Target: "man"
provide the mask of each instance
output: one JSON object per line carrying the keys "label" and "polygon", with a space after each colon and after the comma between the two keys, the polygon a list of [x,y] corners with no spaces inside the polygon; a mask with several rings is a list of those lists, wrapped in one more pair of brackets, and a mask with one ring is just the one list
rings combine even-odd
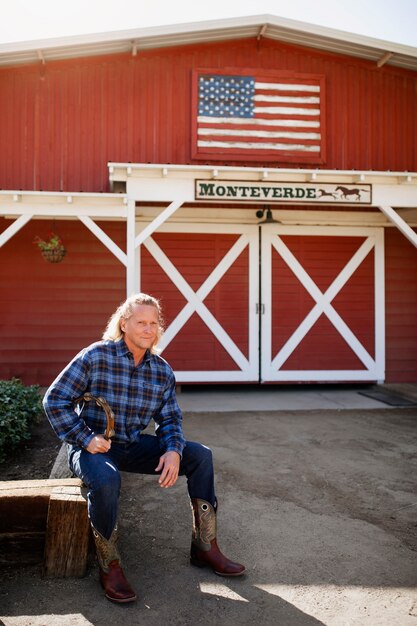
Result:
{"label": "man", "polygon": [[[176,482],[179,475],[185,475],[193,514],[193,527],[190,562],[199,567],[210,566],[217,575],[236,576],[243,574],[245,567],[229,560],[219,550],[216,539],[216,518],[217,502],[215,494],[212,455],[208,448],[196,442],[185,441],[182,429],[182,415],[176,399],[174,374],[168,363],[157,354],[156,345],[163,331],[160,303],[150,295],[140,293],[130,297],[119,307],[110,319],[101,341],[94,343],[81,351],[58,376],[46,393],[44,400],[44,409],[51,424],[60,439],[68,443],[69,465],[72,472],[82,480],[88,489],[88,510],[97,552],[100,570],[100,580],[107,598],[115,602],[132,602],[137,597],[125,577],[117,547],[117,511],[121,484],[120,471],[159,475],[159,486],[170,489]],[[115,434],[105,437],[107,420],[101,401],[80,403],[86,392],[96,399],[106,401],[115,415]],[[156,436],[142,433],[152,418],[155,422]]]}

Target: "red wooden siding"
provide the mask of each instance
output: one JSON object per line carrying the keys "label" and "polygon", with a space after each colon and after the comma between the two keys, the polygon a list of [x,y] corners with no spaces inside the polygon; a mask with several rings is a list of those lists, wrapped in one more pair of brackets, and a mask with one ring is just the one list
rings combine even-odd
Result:
{"label": "red wooden siding", "polygon": [[[26,384],[37,383],[46,387],[81,348],[100,338],[109,317],[125,296],[125,268],[80,222],[60,221],[55,224],[42,220],[32,220],[0,249],[0,346],[0,379],[19,378]],[[45,237],[51,228],[55,229],[62,238],[68,251],[65,260],[59,264],[47,263],[32,242],[36,235]],[[125,247],[125,223],[106,223],[99,224],[121,247]],[[2,230],[9,224],[1,224]]]}
{"label": "red wooden siding", "polygon": [[[78,59],[0,70],[0,133],[2,149],[0,153],[0,189],[108,191],[107,161],[170,163],[191,163],[191,71],[198,68],[249,68],[324,75],[326,86],[326,114],[327,158],[322,167],[329,169],[417,170],[416,89],[415,73],[387,66],[380,68],[365,61],[266,40],[240,41],[142,51],[135,57],[124,55]],[[295,165],[275,161],[271,166]]]}
{"label": "red wooden siding", "polygon": [[386,269],[386,357],[387,363],[386,382],[417,382],[417,250],[396,228],[388,228],[385,233]]}

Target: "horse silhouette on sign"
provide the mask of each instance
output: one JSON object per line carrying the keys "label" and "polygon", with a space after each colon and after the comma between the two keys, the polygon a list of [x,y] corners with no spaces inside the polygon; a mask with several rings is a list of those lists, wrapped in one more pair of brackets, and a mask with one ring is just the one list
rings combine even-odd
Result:
{"label": "horse silhouette on sign", "polygon": [[350,189],[346,187],[341,186],[337,186],[335,190],[336,192],[340,191],[341,193],[341,198],[344,199],[351,199],[352,195],[354,198],[354,200],[360,200],[362,191],[363,192],[367,192],[367,190],[365,190],[357,188]]}
{"label": "horse silhouette on sign", "polygon": [[318,198],[329,197],[330,197],[334,199],[338,196],[334,193],[328,192],[322,189],[318,189],[317,193],[319,194]]}

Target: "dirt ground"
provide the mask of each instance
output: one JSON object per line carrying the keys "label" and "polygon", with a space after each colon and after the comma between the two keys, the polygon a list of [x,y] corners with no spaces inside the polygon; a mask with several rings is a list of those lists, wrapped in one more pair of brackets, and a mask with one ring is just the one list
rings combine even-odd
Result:
{"label": "dirt ground", "polygon": [[[248,573],[240,579],[219,578],[207,570],[190,567],[188,560],[191,526],[191,516],[184,477],[172,490],[160,490],[155,478],[124,474],[120,521],[120,546],[127,576],[139,595],[137,603],[120,607],[104,599],[94,563],[84,579],[42,579],[38,565],[4,569],[1,574],[0,603],[0,623],[9,626],[104,626],[116,624],[160,626],[164,624],[201,626],[254,624],[288,626],[417,626],[417,475],[416,408],[371,410],[187,413],[183,416],[186,438],[200,441],[214,449],[217,493],[219,499],[218,542],[227,555],[246,564]],[[60,446],[47,423],[41,424],[21,455],[0,467],[0,480],[48,477]]]}

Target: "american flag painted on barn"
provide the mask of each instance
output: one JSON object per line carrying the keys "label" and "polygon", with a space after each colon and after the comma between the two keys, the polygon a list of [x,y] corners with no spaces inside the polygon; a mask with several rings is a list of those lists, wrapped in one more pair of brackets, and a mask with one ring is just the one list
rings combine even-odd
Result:
{"label": "american flag painted on barn", "polygon": [[281,160],[305,162],[323,162],[324,129],[323,124],[323,77],[307,75],[285,75],[251,72],[244,73],[215,71],[200,71],[195,73],[194,131],[193,138],[194,158],[234,158],[252,160]]}

